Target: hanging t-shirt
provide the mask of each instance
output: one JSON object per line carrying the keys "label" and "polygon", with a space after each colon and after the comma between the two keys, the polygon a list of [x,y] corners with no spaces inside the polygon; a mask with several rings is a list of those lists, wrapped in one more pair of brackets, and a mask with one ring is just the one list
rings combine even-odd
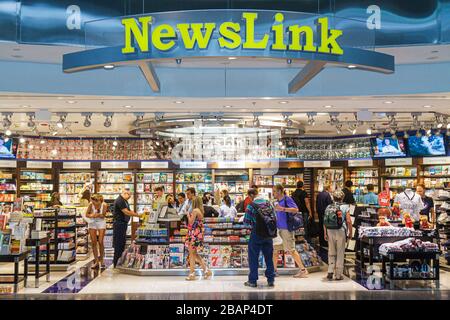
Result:
{"label": "hanging t-shirt", "polygon": [[434,202],[432,198],[427,196],[425,196],[422,200],[424,207],[420,212],[421,215],[426,215],[431,221],[431,209],[435,208],[434,207]]}
{"label": "hanging t-shirt", "polygon": [[421,211],[424,207],[421,197],[411,190],[408,189],[398,194],[395,198],[393,202],[398,202],[400,209],[405,212],[410,213],[411,216],[415,221],[419,221]]}

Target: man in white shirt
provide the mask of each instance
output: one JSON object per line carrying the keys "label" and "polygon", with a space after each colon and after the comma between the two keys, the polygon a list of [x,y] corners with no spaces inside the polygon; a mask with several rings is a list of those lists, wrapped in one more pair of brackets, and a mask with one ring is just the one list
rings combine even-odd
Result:
{"label": "man in white shirt", "polygon": [[188,210],[189,203],[188,202],[186,199],[186,197],[185,193],[182,192],[177,195],[177,197],[179,202],[179,206],[177,207],[177,211],[178,215],[182,216],[187,214]]}
{"label": "man in white shirt", "polygon": [[424,209],[424,205],[420,196],[413,191],[409,187],[402,192],[396,195],[394,202],[400,203],[399,204],[400,209],[406,212],[410,213],[412,219],[418,222],[420,218],[420,212]]}

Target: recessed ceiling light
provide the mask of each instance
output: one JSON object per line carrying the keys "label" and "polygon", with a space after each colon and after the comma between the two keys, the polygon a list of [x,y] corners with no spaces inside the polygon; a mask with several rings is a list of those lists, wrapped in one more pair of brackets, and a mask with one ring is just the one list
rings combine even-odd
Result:
{"label": "recessed ceiling light", "polygon": [[30,108],[30,106],[28,105],[22,105],[22,108]]}
{"label": "recessed ceiling light", "polygon": [[326,105],[323,107],[328,109],[334,107],[331,105]]}
{"label": "recessed ceiling light", "polygon": [[102,67],[106,70],[110,70],[115,68],[115,66],[113,65],[105,65]]}
{"label": "recessed ceiling light", "polygon": [[354,65],[348,65],[347,68],[349,69],[353,69],[358,68]]}
{"label": "recessed ceiling light", "polygon": [[235,60],[238,58],[236,57],[228,57],[228,60]]}
{"label": "recessed ceiling light", "polygon": [[67,101],[66,102],[66,103],[70,104],[74,104],[77,102],[73,100],[69,100]]}
{"label": "recessed ceiling light", "polygon": [[232,108],[232,106],[230,105],[225,105],[224,108]]}
{"label": "recessed ceiling light", "polygon": [[125,108],[129,109],[133,107],[130,105],[125,105],[124,108]]}
{"label": "recessed ceiling light", "polygon": [[423,108],[432,108],[432,106],[430,105],[424,105]]}
{"label": "recessed ceiling light", "polygon": [[286,104],[290,102],[287,101],[279,101],[280,104]]}
{"label": "recessed ceiling light", "polygon": [[185,102],[181,101],[177,100],[179,101],[174,101],[175,104],[181,104]]}
{"label": "recessed ceiling light", "polygon": [[391,104],[394,102],[390,101],[384,101],[385,104]]}

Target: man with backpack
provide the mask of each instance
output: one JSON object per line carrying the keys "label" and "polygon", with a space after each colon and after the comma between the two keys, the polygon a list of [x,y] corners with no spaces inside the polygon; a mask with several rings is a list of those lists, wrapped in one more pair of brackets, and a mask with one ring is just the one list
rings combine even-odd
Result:
{"label": "man with backpack", "polygon": [[343,280],[344,262],[345,251],[347,240],[351,238],[352,234],[352,224],[349,212],[349,205],[342,202],[345,195],[342,191],[338,190],[333,193],[334,202],[326,208],[323,219],[325,240],[328,240],[328,270],[327,279],[331,281],[334,275],[335,280]]}
{"label": "man with backpack", "polygon": [[300,256],[295,247],[295,230],[302,226],[294,227],[292,221],[293,216],[299,213],[298,207],[292,198],[286,195],[283,186],[278,183],[273,189],[274,196],[277,201],[275,208],[277,216],[277,228],[278,228],[280,237],[282,238],[283,248],[285,252],[291,254],[297,266],[300,268],[298,273],[293,276],[296,278],[303,278],[307,276],[308,272],[303,263]]}
{"label": "man with backpack", "polygon": [[251,200],[250,204],[246,208],[244,219],[244,223],[251,226],[251,232],[248,244],[248,259],[250,272],[249,274],[248,281],[243,285],[255,288],[257,287],[259,258],[260,252],[262,252],[265,260],[266,268],[265,274],[269,287],[274,287],[274,280],[275,276],[273,260],[272,261],[273,251],[273,238],[275,238],[277,233],[276,222],[276,217],[274,209],[270,202],[258,195],[257,189],[248,189],[248,195]]}

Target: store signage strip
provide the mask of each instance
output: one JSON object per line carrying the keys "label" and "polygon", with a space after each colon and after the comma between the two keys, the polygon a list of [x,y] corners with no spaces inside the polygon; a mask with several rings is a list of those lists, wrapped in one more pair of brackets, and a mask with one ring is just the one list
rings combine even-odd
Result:
{"label": "store signage strip", "polygon": [[89,162],[64,162],[63,165],[63,169],[90,169],[91,167],[91,163]]}
{"label": "store signage strip", "polygon": [[369,159],[365,160],[349,160],[348,162],[348,166],[351,167],[372,167],[373,165],[373,160]]}
{"label": "store signage strip", "polygon": [[0,163],[0,168],[16,168],[17,166],[17,161],[11,160],[1,160]]}
{"label": "store signage strip", "polygon": [[141,163],[141,169],[165,169],[169,168],[169,162],[167,161],[158,161],[148,162],[144,161],[142,162]]}
{"label": "store signage strip", "polygon": [[385,159],[385,165],[388,166],[411,166],[413,163],[412,158],[397,158],[395,159]]}
{"label": "store signage strip", "polygon": [[117,162],[111,161],[113,162],[101,162],[101,168],[104,169],[128,169],[128,162]]}
{"label": "store signage strip", "polygon": [[327,168],[331,167],[331,162],[329,161],[304,161],[304,167],[307,168]]}
{"label": "store signage strip", "polygon": [[432,157],[426,158],[427,157],[423,158],[423,164],[426,165],[446,165],[450,164],[450,157]]}
{"label": "store signage strip", "polygon": [[26,167],[30,169],[51,169],[52,167],[52,162],[40,161],[27,161],[26,163]]}
{"label": "store signage strip", "polygon": [[182,161],[184,162],[180,162],[180,168],[183,169],[206,169],[207,167],[207,162],[188,162]]}
{"label": "store signage strip", "polygon": [[225,161],[221,161],[217,163],[217,168],[222,169],[241,169],[246,168],[246,164],[245,161],[229,162]]}

